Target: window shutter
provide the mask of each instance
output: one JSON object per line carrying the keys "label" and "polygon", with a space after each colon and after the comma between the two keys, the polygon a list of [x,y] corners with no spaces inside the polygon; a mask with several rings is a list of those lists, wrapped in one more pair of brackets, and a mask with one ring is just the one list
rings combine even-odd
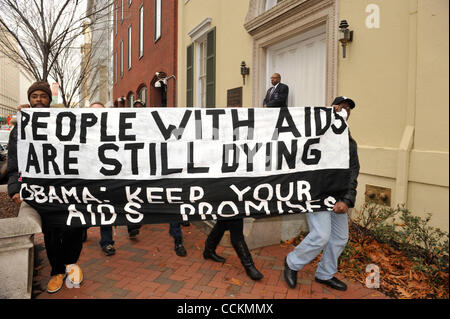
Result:
{"label": "window shutter", "polygon": [[206,72],[206,107],[215,107],[215,89],[216,67],[216,29],[215,27],[207,33],[207,51]]}
{"label": "window shutter", "polygon": [[194,44],[192,44],[187,47],[187,74],[186,95],[186,106],[188,107],[192,107],[193,105],[193,88],[194,78],[193,65],[194,59],[193,54],[194,50]]}

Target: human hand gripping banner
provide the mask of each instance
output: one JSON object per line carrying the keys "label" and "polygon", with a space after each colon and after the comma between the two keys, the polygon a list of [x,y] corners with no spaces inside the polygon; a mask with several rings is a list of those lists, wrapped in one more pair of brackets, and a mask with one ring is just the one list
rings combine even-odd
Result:
{"label": "human hand gripping banner", "polygon": [[18,115],[18,166],[22,176],[21,197],[44,217],[49,226],[86,226],[143,224],[253,217],[257,218],[331,210],[340,196],[346,192],[349,182],[349,141],[345,110],[338,113],[331,107],[294,107],[290,108],[236,108],[214,109],[178,108],[62,109],[24,109]]}

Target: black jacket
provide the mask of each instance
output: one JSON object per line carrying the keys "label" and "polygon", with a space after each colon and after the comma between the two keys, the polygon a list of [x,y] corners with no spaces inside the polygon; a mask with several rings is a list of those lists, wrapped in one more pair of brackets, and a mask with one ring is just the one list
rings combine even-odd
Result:
{"label": "black jacket", "polygon": [[272,88],[269,88],[266,94],[266,96],[263,102],[263,104],[267,106],[268,107],[287,107],[287,102],[289,91],[289,87],[286,85],[282,83],[278,83],[278,84],[274,91],[270,97],[270,100],[269,97],[271,89]]}
{"label": "black jacket", "polygon": [[350,161],[349,165],[350,173],[350,179],[348,188],[347,192],[338,200],[343,202],[350,208],[354,207],[356,198],[357,191],[356,190],[358,185],[357,180],[359,173],[360,167],[357,150],[357,144],[355,140],[351,136],[349,131],[349,143]]}
{"label": "black jacket", "polygon": [[8,156],[7,177],[8,175],[8,193],[11,198],[17,193],[19,193],[20,189],[20,183],[19,179],[20,177],[18,170],[17,151],[17,126],[14,126],[11,132],[9,137]]}

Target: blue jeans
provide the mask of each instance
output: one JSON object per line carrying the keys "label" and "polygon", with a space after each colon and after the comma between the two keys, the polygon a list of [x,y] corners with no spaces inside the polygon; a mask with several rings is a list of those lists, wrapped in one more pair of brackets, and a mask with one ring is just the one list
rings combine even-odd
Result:
{"label": "blue jeans", "polygon": [[[99,243],[102,248],[108,245],[114,245],[113,235],[112,230],[112,226],[100,226],[100,232],[101,238],[99,242]],[[129,225],[128,228],[128,232],[129,232],[134,229],[140,229],[141,225]]]}
{"label": "blue jeans", "polygon": [[112,230],[112,226],[100,226],[100,232],[101,238],[99,242],[99,243],[102,248],[108,245],[114,245],[113,235]]}
{"label": "blue jeans", "polygon": [[177,238],[177,237],[181,238],[182,237],[182,233],[180,223],[178,222],[172,222],[174,223],[170,223],[169,232],[169,233],[173,238]]}
{"label": "blue jeans", "polygon": [[[100,226],[100,230],[101,238],[99,242],[99,243],[102,248],[108,245],[114,245],[114,243],[112,231],[112,226]],[[170,223],[169,233],[173,238],[182,237],[182,235],[180,223],[176,222],[172,223]],[[135,225],[128,227],[128,231],[129,230],[142,227],[139,225],[133,226]]]}
{"label": "blue jeans", "polygon": [[346,246],[348,239],[348,214],[337,214],[331,211],[322,211],[324,212],[307,213],[306,216],[310,232],[303,240],[287,257],[287,263],[290,269],[295,270],[299,270],[314,259],[322,250],[323,252],[321,259],[316,270],[315,276],[319,279],[324,280],[328,280],[332,278],[337,271],[337,262],[340,255]]}

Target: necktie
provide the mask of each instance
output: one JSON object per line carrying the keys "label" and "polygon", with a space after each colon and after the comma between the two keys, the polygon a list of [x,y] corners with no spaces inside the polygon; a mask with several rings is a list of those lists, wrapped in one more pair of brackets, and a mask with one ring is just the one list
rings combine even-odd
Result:
{"label": "necktie", "polygon": [[272,87],[271,92],[270,92],[268,100],[270,100],[271,97],[275,89],[275,87]]}

